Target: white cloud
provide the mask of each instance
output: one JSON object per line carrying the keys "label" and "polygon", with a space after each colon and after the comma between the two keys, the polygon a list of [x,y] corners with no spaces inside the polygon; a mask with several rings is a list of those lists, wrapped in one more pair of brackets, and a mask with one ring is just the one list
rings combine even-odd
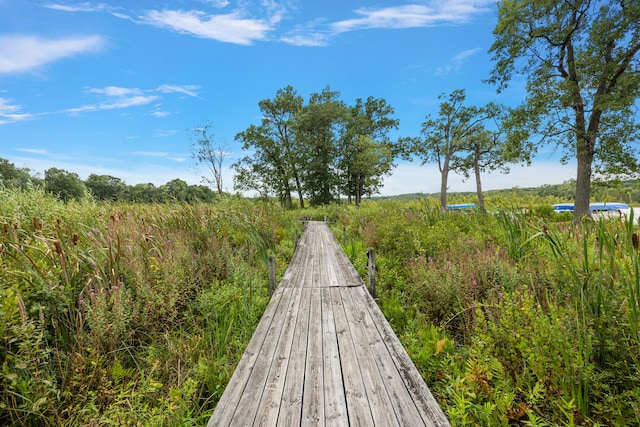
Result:
{"label": "white cloud", "polygon": [[99,95],[107,99],[105,101],[97,104],[90,104],[65,110],[66,113],[75,114],[94,111],[118,109],[122,109],[151,104],[161,98],[157,95],[149,94],[138,88],[128,88],[113,86],[108,86],[103,88],[90,88],[86,90],[87,93]]}
{"label": "white cloud", "polygon": [[[157,101],[162,98],[159,94],[181,93],[193,97],[198,97],[196,90],[201,87],[194,85],[178,85],[164,84],[153,90],[143,90],[139,88],[132,88],[113,86],[109,86],[102,88],[90,88],[86,89],[86,93],[102,96],[106,101],[94,104],[90,104],[65,110],[64,112],[74,114],[85,112],[116,109],[122,109],[147,105]],[[150,113],[156,117],[166,117],[172,113],[163,111],[157,109]]]}
{"label": "white cloud", "polygon": [[444,66],[437,67],[435,73],[437,75],[445,75],[454,72],[459,71],[468,58],[476,53],[480,52],[480,48],[476,48],[472,49],[466,50],[457,54],[450,59],[448,63]]}
{"label": "white cloud", "polygon": [[8,124],[33,118],[33,114],[25,113],[21,112],[23,108],[19,105],[13,104],[13,100],[0,97],[0,125]]}
{"label": "white cloud", "polygon": [[193,97],[199,97],[197,90],[201,87],[197,85],[177,85],[163,84],[157,88],[157,91],[164,93],[181,93]]}
{"label": "white cloud", "polygon": [[109,86],[102,88],[89,88],[86,92],[104,95],[111,97],[123,97],[131,95],[136,95],[140,93],[140,89],[136,88],[126,88],[114,86]]}
{"label": "white cloud", "polygon": [[[421,4],[409,4],[379,8],[360,8],[353,11],[358,17],[338,21],[327,25],[318,20],[310,22],[304,26],[300,26],[283,37],[280,40],[286,43],[299,46],[327,46],[330,37],[347,32],[371,29],[398,29],[417,28],[441,25],[463,24],[470,21],[474,16],[491,10],[488,6],[492,4],[494,0],[432,0]],[[325,28],[324,32],[318,29]]]}
{"label": "white cloud", "polygon": [[43,149],[37,149],[23,148],[19,148],[15,150],[18,151],[33,154],[42,155],[44,156],[49,154],[47,150]]}
{"label": "white cloud", "polygon": [[43,7],[53,10],[70,13],[87,13],[106,12],[120,19],[133,20],[130,16],[125,13],[123,13],[121,8],[115,7],[105,3],[98,3],[82,2],[84,3],[73,4],[73,5],[58,3],[51,3],[43,5]]}
{"label": "white cloud", "polygon": [[169,157],[169,153],[165,152],[160,152],[140,151],[136,151],[131,153],[138,156],[146,157],[163,158]]}
{"label": "white cloud", "polygon": [[231,3],[227,0],[199,0],[206,4],[208,4],[216,8],[223,8],[229,5]]}
{"label": "white cloud", "polygon": [[[167,152],[140,151],[136,151],[131,153],[131,154],[142,157],[162,159],[174,161],[180,163],[185,162],[188,158],[183,156],[179,156],[173,155]],[[170,135],[176,132],[174,131],[169,131]]]}
{"label": "white cloud", "polygon": [[483,5],[491,3],[486,0],[437,0],[424,4],[412,4],[375,9],[367,8],[358,9],[354,11],[360,17],[336,22],[331,25],[332,29],[337,33],[364,29],[379,28],[402,29],[448,24],[458,24],[467,22],[475,15],[490,10]]}
{"label": "white cloud", "polygon": [[178,10],[154,10],[147,13],[143,22],[159,27],[204,38],[244,45],[250,45],[253,41],[265,39],[267,33],[272,29],[271,25],[263,20],[242,18],[239,12],[221,15],[208,15],[203,12],[192,10],[188,11]]}
{"label": "white cloud", "polygon": [[56,10],[66,12],[98,12],[103,11],[108,9],[108,6],[102,3],[100,4],[93,4],[88,2],[80,3],[79,4],[71,5],[56,3],[49,3],[42,6],[49,9]]}
{"label": "white cloud", "polygon": [[326,46],[328,43],[328,35],[321,33],[310,33],[308,34],[292,34],[285,36],[283,36],[280,40],[285,43],[295,46],[308,47],[315,47]]}
{"label": "white cloud", "polygon": [[158,138],[162,138],[169,137],[177,133],[179,131],[173,130],[157,130],[154,135],[154,136]]}
{"label": "white cloud", "polygon": [[5,35],[0,37],[0,73],[15,73],[29,71],[55,61],[80,54],[94,52],[104,48],[105,42],[101,36],[82,36],[57,39],[46,39],[35,36],[15,35]]}

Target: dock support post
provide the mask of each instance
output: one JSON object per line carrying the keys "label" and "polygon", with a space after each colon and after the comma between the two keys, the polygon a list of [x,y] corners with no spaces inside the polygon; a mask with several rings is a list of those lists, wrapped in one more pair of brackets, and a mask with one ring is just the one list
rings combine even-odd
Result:
{"label": "dock support post", "polygon": [[369,291],[372,297],[376,299],[376,278],[375,257],[374,248],[369,248],[366,252],[368,259],[368,265],[369,287]]}
{"label": "dock support post", "polygon": [[296,229],[294,233],[294,252],[297,248],[299,239],[298,230]]}
{"label": "dock support post", "polygon": [[269,291],[271,296],[275,292],[276,286],[276,276],[275,263],[275,259],[273,255],[270,255],[268,259],[269,281]]}

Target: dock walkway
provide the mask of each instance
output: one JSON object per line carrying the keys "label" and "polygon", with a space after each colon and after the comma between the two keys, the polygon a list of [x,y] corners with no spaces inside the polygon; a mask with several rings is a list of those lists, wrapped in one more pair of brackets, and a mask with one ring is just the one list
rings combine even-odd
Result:
{"label": "dock walkway", "polygon": [[325,222],[309,222],[301,238],[292,260],[271,299],[247,348],[209,421],[208,426],[430,426],[449,426],[449,422],[351,263],[341,249]]}

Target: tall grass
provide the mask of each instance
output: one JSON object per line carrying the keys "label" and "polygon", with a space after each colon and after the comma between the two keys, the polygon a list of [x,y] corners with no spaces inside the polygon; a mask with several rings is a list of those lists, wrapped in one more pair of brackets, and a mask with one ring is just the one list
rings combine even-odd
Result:
{"label": "tall grass", "polygon": [[[488,207],[494,214],[486,215],[436,212],[428,202],[365,205],[350,216],[344,211],[341,217],[353,237],[359,234],[367,244],[373,243],[380,264],[378,281],[380,304],[418,367],[454,425],[639,425],[640,355],[638,336],[639,293],[638,229],[634,219],[616,218],[572,224],[571,219],[556,215],[545,205],[536,206],[534,201],[500,200],[501,207]],[[507,208],[503,206],[528,206],[527,210]],[[360,218],[360,226],[354,226],[353,218]]]}
{"label": "tall grass", "polygon": [[0,330],[4,338],[0,346],[0,424],[32,426],[53,425],[201,425],[210,414],[243,351],[268,299],[265,255],[273,252],[285,266],[290,252],[277,249],[295,224],[275,205],[238,200],[222,200],[216,205],[160,204],[156,205],[75,203],[65,204],[37,190],[22,192],[1,189],[0,193]]}

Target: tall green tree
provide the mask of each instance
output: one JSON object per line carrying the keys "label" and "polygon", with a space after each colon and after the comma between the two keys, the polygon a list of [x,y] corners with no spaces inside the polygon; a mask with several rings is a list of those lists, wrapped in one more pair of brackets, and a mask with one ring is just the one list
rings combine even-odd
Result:
{"label": "tall green tree", "polygon": [[411,139],[409,146],[409,150],[422,160],[422,165],[431,162],[436,162],[441,175],[440,202],[443,210],[447,210],[447,194],[449,173],[457,168],[463,161],[461,157],[466,149],[467,140],[483,127],[483,122],[490,117],[490,112],[484,109],[473,106],[465,106],[466,95],[465,90],[457,89],[448,95],[442,94],[438,97],[441,101],[438,117],[434,118],[428,115],[422,125],[422,137]]}
{"label": "tall green tree", "polygon": [[45,169],[44,185],[45,183],[45,191],[56,195],[66,202],[72,200],[79,200],[84,197],[86,190],[86,186],[76,173],[72,173],[62,169],[55,168]]}
{"label": "tall green tree", "polygon": [[399,120],[392,118],[394,110],[385,100],[368,97],[365,102],[359,98],[354,106],[348,107],[348,113],[343,135],[339,143],[338,167],[340,175],[340,184],[341,192],[347,196],[350,203],[353,197],[356,205],[360,204],[363,195],[376,193],[382,185],[382,177],[389,174],[394,166],[393,161],[399,149],[388,137],[389,130],[398,128]]}
{"label": "tall green tree", "polygon": [[482,212],[486,212],[481,175],[484,172],[499,170],[505,173],[509,172],[508,166],[509,158],[505,156],[504,144],[498,131],[492,131],[484,128],[480,128],[466,138],[465,145],[465,149],[467,153],[466,157],[462,158],[456,170],[468,178],[473,174],[476,185],[476,191],[478,199],[478,207]]}
{"label": "tall green tree", "polygon": [[312,204],[316,205],[329,203],[336,200],[339,196],[338,192],[339,178],[337,166],[338,152],[338,142],[343,131],[347,115],[347,107],[339,98],[339,93],[327,87],[319,93],[312,94],[307,105],[303,109],[297,120],[297,128],[298,140],[302,148],[302,157],[305,161],[305,166],[303,174],[304,189]]}
{"label": "tall green tree", "polygon": [[543,143],[553,142],[563,149],[563,162],[573,158],[577,161],[574,220],[588,214],[593,172],[614,173],[638,170],[638,125],[635,111],[640,90],[640,2],[624,0],[601,1],[591,0],[560,1],[554,0],[503,0],[498,2],[498,22],[494,30],[495,40],[490,50],[496,62],[489,81],[497,84],[499,90],[504,89],[515,73],[527,76],[528,97],[520,108],[518,125],[528,129],[532,137]]}
{"label": "tall green tree", "polygon": [[105,200],[109,201],[124,200],[127,198],[128,188],[124,181],[119,178],[108,175],[103,175],[91,174],[85,181],[85,185],[91,192],[93,196],[99,200]]}
{"label": "tall green tree", "polygon": [[3,158],[0,158],[0,185],[10,188],[19,188],[23,189],[33,184],[37,185],[42,183],[42,180],[32,176],[30,169],[26,168],[17,168],[14,164]]}
{"label": "tall green tree", "polygon": [[130,201],[139,202],[151,203],[158,202],[162,201],[162,191],[152,183],[140,183],[130,187],[128,192]]}
{"label": "tall green tree", "polygon": [[301,207],[304,207],[303,188],[300,166],[302,162],[300,146],[298,142],[295,129],[296,125],[296,119],[303,107],[303,100],[291,86],[278,90],[274,99],[266,99],[259,102],[259,107],[262,114],[261,125],[252,125],[244,131],[237,134],[235,139],[242,142],[244,150],[253,151],[252,155],[247,155],[232,166],[236,170],[235,188],[243,191],[256,190],[265,196],[274,191],[282,202],[288,206],[292,206],[292,192],[297,192]]}

